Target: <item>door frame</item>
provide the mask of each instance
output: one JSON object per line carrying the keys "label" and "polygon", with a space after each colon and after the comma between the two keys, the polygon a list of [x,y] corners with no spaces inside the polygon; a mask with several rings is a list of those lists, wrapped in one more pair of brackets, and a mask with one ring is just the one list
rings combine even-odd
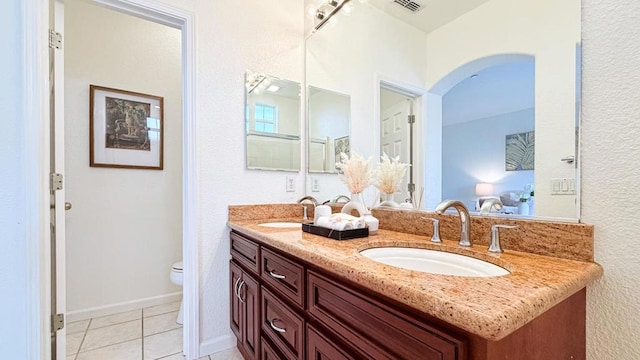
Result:
{"label": "door frame", "polygon": [[[24,65],[23,107],[25,135],[26,183],[27,188],[36,189],[30,193],[26,208],[27,270],[29,283],[27,287],[27,315],[28,321],[27,340],[30,353],[28,359],[50,359],[50,293],[50,262],[47,258],[51,255],[49,229],[49,136],[49,70],[48,57],[49,1],[45,0],[23,1]],[[199,303],[198,234],[199,223],[196,118],[196,65],[195,14],[181,9],[163,4],[154,0],[91,0],[91,2],[120,12],[179,29],[182,37],[183,166],[182,211],[183,224],[182,239],[184,271],[183,299],[184,307],[183,349],[187,359],[199,358]]]}
{"label": "door frame", "polygon": [[[413,111],[417,122],[414,124],[413,141],[414,146],[413,153],[413,162],[412,167],[414,179],[416,199],[420,199],[420,188],[424,186],[425,182],[424,173],[424,161],[425,161],[423,141],[415,141],[423,139],[422,135],[425,128],[425,122],[427,111],[427,105],[426,96],[428,92],[426,89],[379,73],[375,73],[374,78],[373,104],[374,108],[374,132],[376,135],[374,141],[375,150],[374,154],[379,160],[381,155],[380,149],[381,145],[380,138],[381,131],[380,96],[380,88],[385,86],[397,89],[399,91],[414,95],[414,107]],[[423,200],[423,209],[424,207],[424,198]]]}

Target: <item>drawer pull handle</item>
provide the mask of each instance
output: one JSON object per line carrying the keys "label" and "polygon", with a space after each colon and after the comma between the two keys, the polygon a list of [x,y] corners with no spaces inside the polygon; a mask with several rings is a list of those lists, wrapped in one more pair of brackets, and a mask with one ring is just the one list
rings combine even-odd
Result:
{"label": "drawer pull handle", "polygon": [[269,270],[269,275],[276,279],[285,279],[286,277],[287,276],[275,273],[271,270],[270,272]]}
{"label": "drawer pull handle", "polygon": [[272,329],[278,332],[282,333],[286,333],[286,328],[281,328],[275,325],[274,322],[278,319],[273,319],[275,320],[270,320],[269,323]]}
{"label": "drawer pull handle", "polygon": [[237,298],[240,299],[239,290],[239,286],[238,286],[241,279],[242,278],[238,278],[235,282],[234,287],[234,293]]}
{"label": "drawer pull handle", "polygon": [[246,283],[243,279],[239,285],[238,290],[238,297],[241,302],[241,303],[245,303],[245,299],[242,296],[242,292],[241,294],[242,289],[246,284]]}

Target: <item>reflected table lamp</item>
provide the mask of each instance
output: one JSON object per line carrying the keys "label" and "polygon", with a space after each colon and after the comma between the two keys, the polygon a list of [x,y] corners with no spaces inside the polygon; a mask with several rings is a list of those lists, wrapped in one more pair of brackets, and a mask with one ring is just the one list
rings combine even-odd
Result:
{"label": "reflected table lamp", "polygon": [[475,187],[475,194],[480,197],[477,199],[476,210],[480,209],[484,201],[489,198],[492,198],[493,193],[494,189],[492,184],[488,183],[477,183]]}

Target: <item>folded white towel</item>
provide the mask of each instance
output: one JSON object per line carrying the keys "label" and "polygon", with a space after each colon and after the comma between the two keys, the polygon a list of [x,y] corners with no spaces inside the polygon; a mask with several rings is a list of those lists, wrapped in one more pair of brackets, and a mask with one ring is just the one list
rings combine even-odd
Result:
{"label": "folded white towel", "polygon": [[367,225],[363,217],[357,217],[347,214],[341,213],[337,213],[327,217],[323,216],[318,218],[315,225],[339,231],[346,230],[363,228]]}

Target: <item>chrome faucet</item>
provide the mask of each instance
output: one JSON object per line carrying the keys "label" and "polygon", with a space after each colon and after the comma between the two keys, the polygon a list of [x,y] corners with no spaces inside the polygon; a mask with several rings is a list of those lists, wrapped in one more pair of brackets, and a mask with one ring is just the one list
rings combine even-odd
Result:
{"label": "chrome faucet", "polygon": [[331,201],[334,203],[339,203],[341,199],[342,200],[346,200],[346,202],[352,201],[351,200],[348,196],[344,195],[338,195]]}
{"label": "chrome faucet", "polygon": [[318,201],[312,196],[308,196],[308,195],[301,198],[297,201],[298,203],[302,204],[303,210],[303,220],[308,220],[308,209],[306,204],[305,206],[305,202],[311,203],[314,207],[318,206]]}
{"label": "chrome faucet", "polygon": [[494,208],[498,211],[502,209],[503,208],[503,204],[500,199],[494,198],[488,198],[490,199],[485,199],[482,204],[480,210],[480,214],[483,215],[490,214],[492,209]]}
{"label": "chrome faucet", "polygon": [[312,196],[306,195],[308,196],[304,196],[297,201],[297,202],[301,204],[305,202],[310,202],[314,207],[318,206],[318,201]]}
{"label": "chrome faucet", "polygon": [[470,230],[470,218],[468,210],[464,203],[458,200],[445,200],[436,206],[435,212],[439,214],[443,214],[446,210],[452,207],[456,209],[460,217],[461,223],[461,232],[459,244],[461,246],[468,247],[472,245],[469,238]]}
{"label": "chrome faucet", "polygon": [[508,225],[496,224],[491,226],[491,241],[489,246],[488,251],[492,253],[502,253],[503,251],[501,247],[499,234],[499,229],[502,228],[513,229],[519,227],[516,225]]}

